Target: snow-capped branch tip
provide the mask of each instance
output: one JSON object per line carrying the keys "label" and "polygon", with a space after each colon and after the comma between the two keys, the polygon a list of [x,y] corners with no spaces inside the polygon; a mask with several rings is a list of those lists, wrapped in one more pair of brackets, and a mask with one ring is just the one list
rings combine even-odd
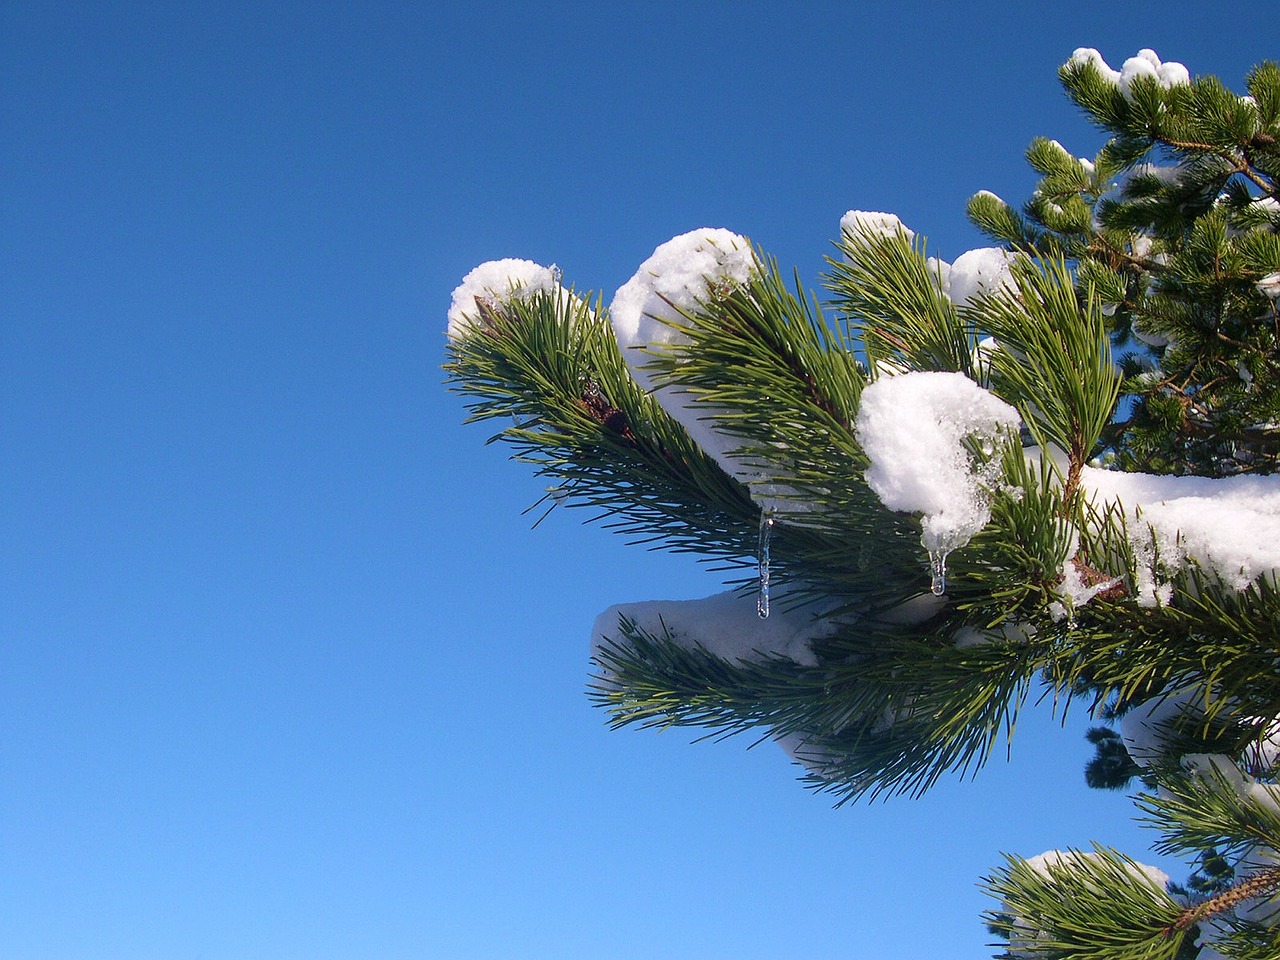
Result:
{"label": "snow-capped branch tip", "polygon": [[957,258],[948,271],[948,295],[958,307],[975,300],[982,295],[994,296],[1003,293],[1013,295],[1017,289],[1011,267],[1020,258],[1018,253],[998,247],[984,247],[967,251]]}
{"label": "snow-capped branch tip", "polygon": [[1127,95],[1137,77],[1147,77],[1153,79],[1162,87],[1167,89],[1176,85],[1190,84],[1190,73],[1183,64],[1175,61],[1162,62],[1157,54],[1152,49],[1142,49],[1133,57],[1126,60],[1119,71],[1111,68],[1098,50],[1091,48],[1077,48],[1064,66],[1069,67],[1078,64],[1091,64],[1105,81],[1117,87]]}
{"label": "snow-capped branch tip", "polygon": [[[994,295],[1002,291],[1012,292],[1016,289],[1010,268],[1019,255],[1002,248],[990,247],[971,250],[961,254],[953,264],[932,256],[927,260],[929,269],[939,289],[959,307],[982,294]],[[851,262],[858,248],[882,238],[891,238],[900,234],[912,243],[917,235],[893,213],[849,210],[840,219],[840,228],[845,262]],[[979,195],[1003,203],[999,198],[987,191],[980,191]]]}
{"label": "snow-capped branch tip", "polygon": [[483,263],[471,270],[453,292],[451,304],[448,314],[447,335],[451,341],[457,341],[484,322],[484,316],[496,307],[516,299],[526,299],[538,293],[567,293],[560,283],[560,271],[555,265],[548,267],[526,259],[506,258]]}
{"label": "snow-capped branch tip", "polygon": [[779,495],[775,468],[742,453],[743,439],[722,427],[715,418],[727,411],[704,402],[680,385],[664,381],[656,370],[689,341],[680,327],[718,298],[747,285],[762,275],[762,266],[748,238],[723,228],[702,228],[675,237],[660,245],[614,296],[608,312],[621,351],[636,382],[652,394],[661,406],[684,427],[690,438],[731,476],[748,486],[762,509],[784,512],[800,506]]}
{"label": "snow-capped branch tip", "polygon": [[717,290],[745,284],[760,271],[756,256],[748,239],[724,228],[700,228],[672,238],[659,245],[615,295],[609,307],[609,315],[618,341],[638,383],[650,390],[654,385],[646,365],[651,358],[645,351],[652,348],[683,343],[685,338],[672,325],[684,322],[682,314],[695,312],[700,304],[711,300]]}
{"label": "snow-capped branch tip", "polygon": [[882,237],[892,237],[901,232],[910,241],[914,239],[915,233],[904,224],[898,216],[892,213],[856,210],[849,210],[842,217],[840,221],[841,238],[854,245],[864,242],[867,238]]}
{"label": "snow-capped branch tip", "polygon": [[[601,650],[625,641],[625,633],[619,624],[630,624],[633,629],[652,636],[665,639],[689,650],[698,649],[730,662],[761,662],[776,658],[785,658],[801,665],[816,666],[818,662],[810,646],[811,642],[831,635],[837,630],[837,623],[822,615],[825,611],[821,606],[810,603],[799,606],[783,604],[767,620],[757,616],[755,598],[733,590],[700,599],[672,601],[646,601],[615,605],[600,614],[592,628],[592,657],[599,660]],[[775,599],[785,599],[788,593],[784,588]]]}

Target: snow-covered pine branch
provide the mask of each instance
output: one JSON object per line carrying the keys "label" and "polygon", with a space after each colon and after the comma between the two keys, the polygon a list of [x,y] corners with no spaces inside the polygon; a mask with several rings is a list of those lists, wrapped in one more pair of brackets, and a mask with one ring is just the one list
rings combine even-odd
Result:
{"label": "snow-covered pine branch", "polygon": [[805,765],[807,779],[839,799],[926,790],[941,774],[980,767],[1037,686],[1123,719],[1111,740],[1157,792],[1147,802],[1172,849],[1207,859],[1217,846],[1233,857],[1197,901],[1113,850],[1013,858],[989,883],[1003,905],[991,918],[1015,957],[1277,957],[1280,828],[1272,822],[1280,721],[1280,283],[1280,69],[1265,63],[1250,73],[1246,97],[1144,50],[1114,71],[1096,50],[1079,49],[1059,71],[1068,94],[1110,138],[1090,160],[1042,137],[1027,152],[1042,182],[1020,212],[985,190],[970,201],[969,216],[999,244],[942,260],[893,214],[851,210],[841,219],[826,303],[787,284],[764,252],[728,229],[703,228],[663,242],[609,301],[564,289],[557,269],[500,259],[473,270],[455,293],[448,317],[450,380],[479,420],[513,420],[496,435],[550,482],[550,505],[581,506],[633,539],[719,561],[737,572],[725,593],[697,601],[621,603],[602,614],[592,630],[596,698],[618,722],[767,731]]}

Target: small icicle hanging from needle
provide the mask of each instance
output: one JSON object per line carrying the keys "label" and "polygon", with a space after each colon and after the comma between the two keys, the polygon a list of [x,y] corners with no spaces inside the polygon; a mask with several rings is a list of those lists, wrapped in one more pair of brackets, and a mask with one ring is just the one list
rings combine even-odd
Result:
{"label": "small icicle hanging from needle", "polygon": [[931,591],[934,596],[943,596],[946,591],[946,566],[947,550],[932,550],[929,552],[932,578]]}
{"label": "small icicle hanging from needle", "polygon": [[767,619],[770,614],[770,582],[771,578],[770,559],[772,532],[775,520],[772,508],[761,510],[758,545],[758,576],[759,588],[757,600],[757,614],[762,619]]}

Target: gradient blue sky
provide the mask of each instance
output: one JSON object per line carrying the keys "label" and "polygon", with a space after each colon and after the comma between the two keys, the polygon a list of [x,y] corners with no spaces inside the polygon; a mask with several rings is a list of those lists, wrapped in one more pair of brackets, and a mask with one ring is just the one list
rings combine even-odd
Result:
{"label": "gradient blue sky", "polygon": [[14,960],[497,958],[759,960],[795,957],[987,957],[976,881],[1006,850],[1028,855],[1097,838],[1145,857],[1126,799],[1083,789],[1083,716],[1061,729],[1040,710],[1018,730],[1011,764],[994,763],[973,783],[946,782],[925,798],[838,809],[803,790],[780,750],[743,741],[690,745],[687,733],[609,732],[584,696],[589,625],[612,602],[707,595],[718,583],[689,560],[637,551],[564,510],[533,532],[520,512],[541,494],[537,480],[461,423],[463,404],[440,385],[449,292],[476,262],[512,255],[560,264],[570,282],[611,295],[662,240],[701,225],[744,232],[813,284],[846,208],[895,210],[948,260],[980,240],[962,219],[965,198],[984,187],[1018,202],[1033,182],[1020,153],[1040,133],[1090,155],[1100,142],[1058,92],[1055,69],[1078,46],[1097,46],[1114,66],[1145,45],[1238,87],[1249,65],[1275,55],[1273,23],[1246,3],[757,3],[6,3],[0,9],[0,956]]}

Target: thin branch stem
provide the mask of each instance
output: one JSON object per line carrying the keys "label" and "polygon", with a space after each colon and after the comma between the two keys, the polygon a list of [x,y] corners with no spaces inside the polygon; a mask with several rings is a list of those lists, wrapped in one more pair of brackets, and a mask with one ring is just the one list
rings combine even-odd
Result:
{"label": "thin branch stem", "polygon": [[1177,932],[1185,931],[1193,925],[1208,917],[1223,913],[1254,897],[1266,896],[1280,889],[1280,868],[1272,868],[1254,875],[1221,893],[1193,907],[1189,907],[1181,913],[1175,922],[1163,931],[1163,935],[1167,937]]}

